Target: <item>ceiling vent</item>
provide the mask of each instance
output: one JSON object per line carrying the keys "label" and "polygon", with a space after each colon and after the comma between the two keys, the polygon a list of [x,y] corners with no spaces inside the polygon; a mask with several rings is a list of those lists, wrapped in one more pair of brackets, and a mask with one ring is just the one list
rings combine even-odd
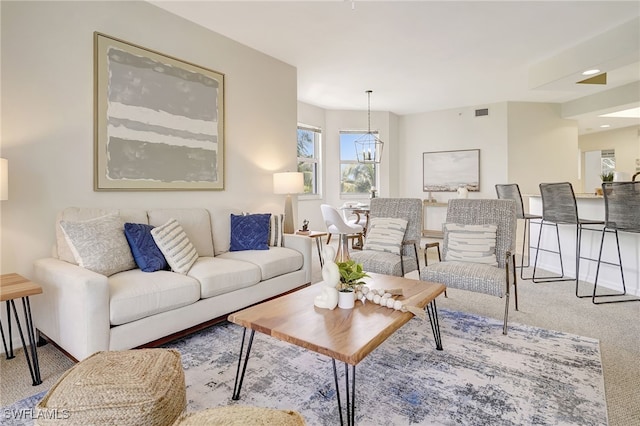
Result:
{"label": "ceiling vent", "polygon": [[485,109],[476,109],[475,112],[475,116],[477,117],[484,116],[488,116],[489,114],[488,108],[483,108]]}

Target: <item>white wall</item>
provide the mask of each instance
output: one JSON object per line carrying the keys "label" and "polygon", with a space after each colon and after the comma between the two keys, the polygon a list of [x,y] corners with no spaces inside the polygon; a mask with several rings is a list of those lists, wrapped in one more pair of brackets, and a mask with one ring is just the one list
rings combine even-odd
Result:
{"label": "white wall", "polygon": [[[163,207],[191,207],[235,206],[252,211],[283,211],[284,197],[273,195],[272,176],[273,171],[295,170],[297,95],[296,68],[166,12],[146,2],[1,2],[2,106],[1,156],[10,160],[10,200],[2,202],[1,273],[15,272],[31,277],[33,260],[49,255],[54,239],[54,222],[56,213],[65,206]],[[93,31],[98,31],[217,71],[225,74],[226,149],[225,191],[107,192],[93,192]]]}

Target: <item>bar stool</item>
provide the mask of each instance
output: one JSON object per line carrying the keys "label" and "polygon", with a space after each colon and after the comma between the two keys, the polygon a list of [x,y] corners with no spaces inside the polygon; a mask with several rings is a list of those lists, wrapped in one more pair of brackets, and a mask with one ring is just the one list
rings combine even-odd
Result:
{"label": "bar stool", "polygon": [[[567,182],[561,182],[559,183],[542,183],[539,185],[542,198],[542,206],[543,210],[542,217],[536,248],[532,281],[536,283],[544,282],[567,281],[576,281],[576,292],[579,280],[580,252],[582,229],[589,230],[600,231],[600,229],[589,228],[588,225],[604,225],[604,221],[583,219],[579,218],[578,215],[575,195],[571,183]],[[576,225],[576,252],[575,256],[576,268],[576,278],[565,277],[564,273],[558,226],[560,224]],[[559,276],[547,277],[536,277],[536,270],[539,251],[545,251],[559,254],[561,272]],[[556,234],[558,251],[540,248],[540,242],[543,228],[545,225],[554,226],[556,230]]]}
{"label": "bar stool", "polygon": [[340,262],[345,262],[350,259],[348,248],[348,239],[354,234],[362,234],[364,228],[360,225],[347,223],[337,209],[330,205],[326,204],[320,205],[323,218],[327,227],[327,232],[331,234],[335,233],[340,235],[340,240],[336,254],[335,261]]}
{"label": "bar stool", "polygon": [[[605,225],[602,231],[598,261],[594,282],[593,295],[579,296],[577,286],[575,294],[579,297],[591,297],[593,304],[615,303],[635,301],[640,301],[640,298],[628,298],[622,299],[601,301],[597,302],[596,298],[602,297],[623,296],[627,293],[626,288],[619,243],[618,232],[623,232],[640,233],[640,182],[631,181],[629,182],[606,182],[602,184],[605,206]],[[600,267],[602,263],[618,266],[620,271],[623,292],[612,294],[597,294],[597,286]],[[607,232],[614,233],[617,247],[618,263],[606,262],[602,260],[602,254],[605,236]]]}
{"label": "bar stool", "polygon": [[532,277],[524,277],[523,274],[524,268],[530,266],[530,236],[529,239],[529,244],[527,248],[527,265],[524,264],[524,259],[525,245],[530,229],[530,220],[541,220],[543,216],[525,213],[521,193],[518,184],[497,184],[495,186],[498,199],[510,199],[516,201],[516,215],[517,219],[524,219],[524,225],[523,242],[520,266],[515,267],[521,269],[521,279],[529,279]]}

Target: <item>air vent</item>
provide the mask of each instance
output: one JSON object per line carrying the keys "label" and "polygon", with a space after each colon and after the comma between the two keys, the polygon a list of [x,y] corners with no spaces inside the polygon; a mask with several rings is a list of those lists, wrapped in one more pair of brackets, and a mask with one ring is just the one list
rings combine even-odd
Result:
{"label": "air vent", "polygon": [[479,109],[475,110],[475,116],[477,117],[484,116],[488,116],[489,112],[488,113],[488,108],[483,108],[485,109]]}

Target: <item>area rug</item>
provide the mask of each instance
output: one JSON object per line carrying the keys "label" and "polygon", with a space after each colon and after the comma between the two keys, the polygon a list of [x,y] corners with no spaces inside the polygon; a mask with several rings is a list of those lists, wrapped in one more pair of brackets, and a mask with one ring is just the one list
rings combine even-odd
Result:
{"label": "area rug", "polygon": [[[444,351],[437,351],[428,322],[414,318],[375,350],[356,367],[356,423],[362,425],[606,425],[607,418],[599,343],[594,339],[512,323],[507,336],[502,335],[502,321],[442,309],[439,313]],[[298,410],[310,425],[334,425],[339,423],[332,364],[328,358],[258,333],[255,338],[239,401],[231,401],[243,328],[229,323],[224,323],[167,345],[181,352],[187,386],[188,411],[236,404]],[[32,406],[40,399],[35,397],[16,403],[23,407]],[[339,362],[339,373],[345,370]],[[31,424],[27,422],[6,424]]]}

